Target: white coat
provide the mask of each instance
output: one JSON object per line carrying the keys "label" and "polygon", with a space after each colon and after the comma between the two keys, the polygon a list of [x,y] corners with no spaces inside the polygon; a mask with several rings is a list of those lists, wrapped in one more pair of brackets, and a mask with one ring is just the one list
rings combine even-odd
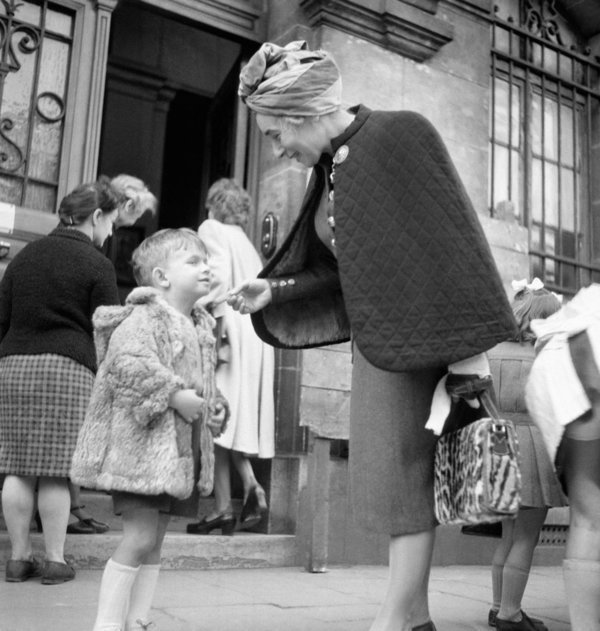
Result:
{"label": "white coat", "polygon": [[[230,416],[226,430],[215,442],[222,447],[262,458],[274,457],[274,350],[259,339],[255,333],[249,316],[240,314],[224,302],[215,307],[212,314],[216,317],[223,317],[223,331],[229,343],[229,362],[218,365],[216,375],[217,386],[230,404]],[[199,226],[198,233],[208,250],[210,257],[209,263],[212,273],[211,293],[201,299],[201,304],[209,305],[225,298],[229,290],[245,280],[255,278],[262,268],[262,262],[253,245],[240,226],[225,224],[208,218]]]}

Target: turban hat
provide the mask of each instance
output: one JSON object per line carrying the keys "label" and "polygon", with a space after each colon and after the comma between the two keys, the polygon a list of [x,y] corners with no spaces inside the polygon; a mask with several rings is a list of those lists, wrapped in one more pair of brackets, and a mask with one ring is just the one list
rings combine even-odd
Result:
{"label": "turban hat", "polygon": [[264,43],[242,70],[240,76],[239,95],[249,108],[258,113],[277,116],[314,116],[327,114],[336,111],[341,106],[341,78],[339,70],[330,54],[323,50],[309,51],[305,41],[294,41],[283,47],[270,43]]}

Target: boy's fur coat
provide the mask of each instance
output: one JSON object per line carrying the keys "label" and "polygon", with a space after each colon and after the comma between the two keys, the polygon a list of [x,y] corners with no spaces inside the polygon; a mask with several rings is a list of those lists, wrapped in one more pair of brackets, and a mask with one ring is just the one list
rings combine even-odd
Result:
{"label": "boy's fur coat", "polygon": [[202,464],[198,489],[203,496],[212,492],[214,459],[213,442],[207,423],[214,410],[216,391],[214,379],[215,358],[214,319],[203,309],[197,306],[192,315],[197,336],[200,352],[192,352],[189,337],[185,333],[183,317],[151,288],[141,287],[132,291],[124,306],[98,308],[93,316],[94,332],[99,368],[85,420],[80,432],[73,460],[70,477],[75,483],[86,487],[154,495],[165,493],[183,500],[192,494],[194,482],[194,464],[192,452],[192,427],[168,403],[170,393],[183,388],[196,388],[207,402],[201,418],[200,447]]}

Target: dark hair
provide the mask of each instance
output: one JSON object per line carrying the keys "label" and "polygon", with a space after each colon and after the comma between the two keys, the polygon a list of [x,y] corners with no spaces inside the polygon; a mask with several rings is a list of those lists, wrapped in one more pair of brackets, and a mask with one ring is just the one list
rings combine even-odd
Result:
{"label": "dark hair", "polygon": [[118,202],[118,197],[112,187],[108,178],[104,176],[100,176],[95,182],[86,183],[79,186],[63,198],[58,209],[58,213],[61,223],[68,226],[77,225],[85,221],[96,209],[100,209],[105,213],[113,212],[117,208]]}
{"label": "dark hair", "polygon": [[561,304],[558,298],[551,292],[545,289],[531,290],[526,288],[518,292],[515,296],[511,305],[515,319],[519,329],[515,341],[535,343],[536,337],[530,327],[531,321],[535,319],[544,319],[550,316],[556,312],[561,308]]}

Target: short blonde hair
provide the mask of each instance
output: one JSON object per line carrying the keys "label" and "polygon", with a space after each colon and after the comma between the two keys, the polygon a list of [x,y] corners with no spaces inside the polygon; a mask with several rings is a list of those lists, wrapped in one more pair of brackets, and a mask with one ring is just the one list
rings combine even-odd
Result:
{"label": "short blonde hair", "polygon": [[149,190],[145,183],[140,179],[131,175],[125,174],[121,174],[111,179],[111,185],[119,197],[119,214],[118,223],[121,225],[131,225],[147,211],[150,211],[153,215],[157,208],[158,203],[157,199]]}
{"label": "short blonde hair", "polygon": [[179,250],[196,249],[208,256],[206,247],[195,231],[186,228],[178,229],[164,229],[156,232],[142,241],[132,254],[132,262],[133,273],[138,285],[150,286],[153,284],[152,275],[153,270],[166,264],[171,254]]}
{"label": "short blonde hair", "polygon": [[249,215],[252,209],[252,201],[245,189],[232,179],[228,178],[220,178],[212,184],[207,194],[206,205],[207,210],[211,212],[214,218],[224,224],[231,224],[245,227],[248,222]]}

